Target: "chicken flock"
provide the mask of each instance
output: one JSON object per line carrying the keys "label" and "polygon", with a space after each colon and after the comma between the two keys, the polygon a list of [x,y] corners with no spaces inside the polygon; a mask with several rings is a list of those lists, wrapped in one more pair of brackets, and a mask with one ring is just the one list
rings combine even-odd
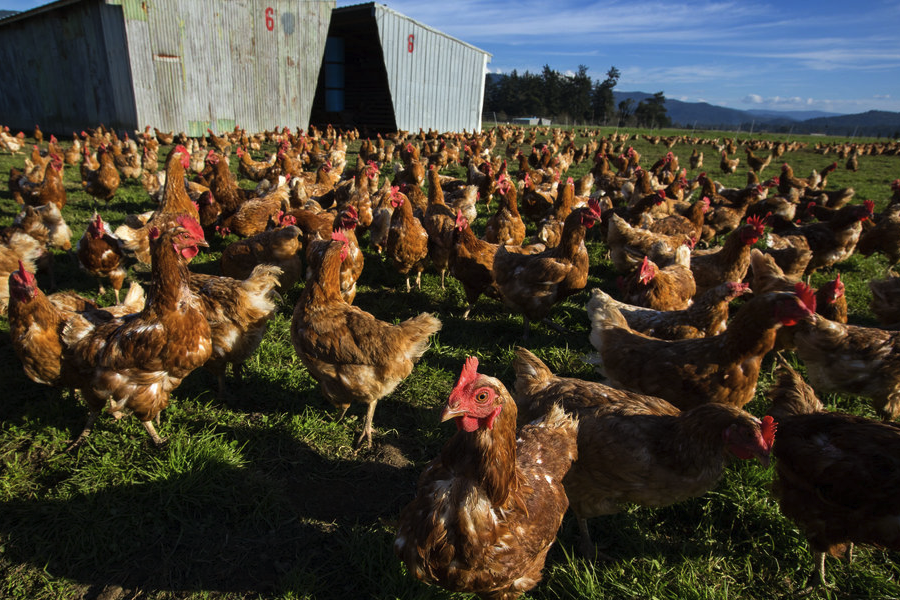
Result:
{"label": "chicken flock", "polygon": [[[102,127],[73,134],[71,144],[42,138],[8,180],[9,193],[21,206],[13,224],[0,231],[0,308],[8,320],[12,344],[28,378],[38,383],[77,391],[88,407],[87,420],[68,450],[81,446],[103,413],[136,415],[157,447],[167,443],[156,429],[173,390],[197,367],[211,370],[225,395],[227,365],[240,382],[243,364],[258,349],[283,294],[302,281],[289,333],[299,360],[342,417],[354,402],[367,407],[357,446],[373,446],[375,406],[409,376],[443,323],[429,312],[393,323],[352,304],[366,260],[383,260],[409,292],[427,268],[460,281],[465,297],[464,320],[490,297],[524,319],[523,347],[536,323],[573,335],[550,318],[559,303],[584,290],[595,270],[589,246],[606,252],[616,276],[590,292],[585,314],[594,363],[606,383],[556,376],[531,350],[517,348],[510,389],[468,357],[440,416],[458,429],[420,476],[415,497],[399,516],[394,550],[413,577],[485,598],[514,598],[536,585],[566,510],[576,517],[584,556],[605,557],[592,542],[587,519],[617,512],[625,505],[666,506],[712,490],[731,459],[775,462],[774,495],[816,553],[815,576],[825,584],[824,555],[849,554],[855,542],[900,550],[900,505],[891,491],[900,479],[900,431],[892,421],[900,412],[900,278],[872,279],[871,307],[882,327],[849,324],[843,283],[833,267],[855,253],[883,253],[892,267],[900,260],[900,179],[890,184],[881,214],[870,199],[853,203],[854,190],[826,187],[837,161],[800,179],[787,161],[799,144],[745,141],[747,186],[727,189],[702,170],[702,144],[720,153],[723,174],[740,169],[736,142],[684,138],[664,141],[692,145],[691,179],[672,151],[644,161],[625,135],[584,131],[587,141],[579,147],[573,131],[542,130],[501,127],[475,134],[397,133],[371,140],[329,127],[323,130],[213,133],[198,139],[148,128],[122,138]],[[34,273],[46,273],[46,287],[54,288],[54,253],[68,252],[87,274],[112,287],[115,303],[109,307],[67,291],[44,294]],[[63,169],[78,165],[82,190],[93,199],[94,213],[73,252]],[[103,211],[126,180],[139,180],[149,195],[146,212],[130,215],[116,228],[104,220]],[[882,422],[825,410],[815,392],[869,397]],[[780,378],[767,392],[772,410],[760,418],[743,409],[755,396],[764,358],[775,355]],[[191,272],[189,264],[214,235],[231,240],[220,255],[221,276]],[[855,170],[866,153],[899,153],[896,145],[852,144],[816,149],[849,157],[846,168]],[[8,152],[21,153],[25,140],[3,128],[0,144]],[[146,290],[134,280],[120,299],[129,269],[150,273]],[[836,275],[817,291],[808,285],[810,275],[820,269]],[[578,181],[567,175],[570,167],[586,161],[591,166]],[[802,363],[811,387],[794,368]],[[461,168],[464,178],[441,174]],[[761,181],[765,168],[779,174]]]}

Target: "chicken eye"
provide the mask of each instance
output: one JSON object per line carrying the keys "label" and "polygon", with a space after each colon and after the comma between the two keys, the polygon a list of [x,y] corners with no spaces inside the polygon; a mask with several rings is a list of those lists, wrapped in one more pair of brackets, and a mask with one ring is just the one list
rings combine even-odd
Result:
{"label": "chicken eye", "polygon": [[480,391],[476,396],[476,402],[480,404],[484,404],[488,399],[489,395],[488,395],[487,391]]}

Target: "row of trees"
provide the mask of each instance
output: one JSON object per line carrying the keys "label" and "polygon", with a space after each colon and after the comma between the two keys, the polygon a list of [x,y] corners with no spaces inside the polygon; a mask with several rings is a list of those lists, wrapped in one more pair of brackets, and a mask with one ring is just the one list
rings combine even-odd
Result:
{"label": "row of trees", "polygon": [[636,104],[633,99],[626,99],[616,104],[613,92],[620,76],[619,70],[613,66],[607,71],[605,80],[593,80],[587,75],[588,67],[581,65],[573,76],[565,75],[545,65],[540,74],[527,72],[520,74],[514,69],[509,75],[489,75],[487,81],[485,95],[485,112],[496,113],[500,121],[520,116],[537,116],[548,117],[558,123],[563,121],[609,125],[631,125],[645,127],[664,127],[672,124],[665,107],[665,97],[662,91]]}

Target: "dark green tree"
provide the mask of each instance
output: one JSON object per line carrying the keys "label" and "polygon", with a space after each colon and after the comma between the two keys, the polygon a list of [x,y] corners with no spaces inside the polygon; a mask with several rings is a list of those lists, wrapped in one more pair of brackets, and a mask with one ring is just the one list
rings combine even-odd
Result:
{"label": "dark green tree", "polygon": [[638,104],[634,111],[634,116],[638,125],[642,127],[659,128],[666,127],[671,125],[671,120],[668,115],[665,106],[665,98],[664,93],[660,91]]}
{"label": "dark green tree", "polygon": [[558,71],[551,69],[550,66],[545,64],[542,71],[541,78],[543,103],[547,116],[555,116],[560,114],[564,111],[563,92],[563,79]]}
{"label": "dark green tree", "polygon": [[618,125],[626,125],[631,123],[635,109],[634,104],[634,100],[630,98],[626,98],[618,103]]}
{"label": "dark green tree", "polygon": [[577,73],[574,76],[566,78],[566,85],[564,90],[565,102],[567,106],[567,111],[572,118],[580,122],[584,122],[591,118],[591,100],[592,82],[591,78],[587,75],[588,67],[584,65],[579,65]]}
{"label": "dark green tree", "polygon": [[592,91],[591,106],[593,113],[592,120],[598,123],[606,123],[615,117],[615,105],[613,91],[617,83],[620,76],[620,72],[616,67],[612,66],[606,73],[606,78],[604,81],[595,83]]}

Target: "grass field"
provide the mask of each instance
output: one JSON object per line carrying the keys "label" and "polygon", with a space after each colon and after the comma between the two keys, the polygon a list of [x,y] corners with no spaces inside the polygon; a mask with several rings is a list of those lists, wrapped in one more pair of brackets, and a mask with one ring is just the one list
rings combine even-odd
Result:
{"label": "grass field", "polygon": [[[409,378],[377,406],[374,448],[354,454],[351,447],[362,423],[363,407],[354,405],[342,422],[292,351],[288,324],[303,283],[288,290],[257,354],[248,361],[242,386],[229,379],[230,395],[217,401],[215,377],[202,369],[192,373],[174,393],[159,432],[171,441],[164,450],[154,450],[136,418],[101,418],[84,447],[72,454],[61,453],[85,423],[87,408],[67,392],[35,384],[25,376],[10,344],[8,320],[0,316],[0,380],[6,388],[0,411],[0,597],[13,599],[90,598],[204,599],[245,598],[445,598],[459,596],[413,581],[392,553],[393,519],[412,496],[417,475],[455,429],[439,422],[439,413],[467,355],[478,355],[482,371],[511,384],[513,349],[521,343],[522,319],[484,297],[466,322],[460,318],[466,306],[461,286],[449,276],[444,291],[435,272],[426,270],[421,291],[406,292],[404,281],[362,239],[366,261],[355,303],[383,320],[396,321],[430,310],[443,321],[443,328]],[[719,486],[701,498],[658,510],[635,507],[591,523],[592,533],[614,560],[595,564],[577,556],[577,524],[568,516],[549,555],[543,581],[526,597],[538,599],[589,598],[792,598],[804,587],[813,562],[804,538],[781,514],[768,489],[773,473],[753,461],[738,461],[729,468]],[[586,289],[556,307],[551,318],[575,333],[563,335],[536,325],[527,344],[559,375],[598,379],[581,357],[591,351],[584,305],[593,286],[613,290],[615,276],[601,242],[590,240],[591,274]],[[898,554],[864,547],[851,565],[829,558],[826,569],[835,589],[816,592],[820,597],[898,598],[900,593]],[[853,185],[856,203],[871,198],[882,209],[890,195],[889,182],[900,175],[899,156],[862,156],[858,174],[840,168],[829,177],[829,189]],[[852,323],[872,324],[866,280],[883,276],[885,259],[855,256],[836,267],[846,285]],[[66,167],[68,203],[64,210],[76,244],[85,229],[95,204],[80,187],[78,168]],[[138,181],[125,181],[110,205],[98,207],[104,219],[117,227],[127,214],[152,208]],[[96,298],[98,285],[63,252],[54,256],[59,287]],[[785,155],[800,177],[831,162],[810,148]],[[714,148],[703,146],[707,172],[728,186],[744,186],[747,170],[722,177]],[[208,251],[193,260],[192,269],[214,273],[225,241],[215,237]],[[826,396],[828,406],[870,416],[874,414],[865,399]],[[762,393],[772,380],[772,361],[765,361],[757,397],[747,408],[760,417],[767,409]],[[18,210],[4,184],[0,184],[0,227],[10,224]],[[666,152],[665,148],[636,138],[633,143],[648,166]],[[1,155],[0,174],[23,164],[24,156]],[[672,149],[686,167],[692,147],[679,144]],[[481,204],[475,232],[482,233],[487,213]],[[146,284],[148,272],[131,269],[128,276]],[[590,167],[584,162],[569,172],[577,178]],[[813,286],[834,275],[814,275]],[[111,291],[99,300],[111,304]]]}

